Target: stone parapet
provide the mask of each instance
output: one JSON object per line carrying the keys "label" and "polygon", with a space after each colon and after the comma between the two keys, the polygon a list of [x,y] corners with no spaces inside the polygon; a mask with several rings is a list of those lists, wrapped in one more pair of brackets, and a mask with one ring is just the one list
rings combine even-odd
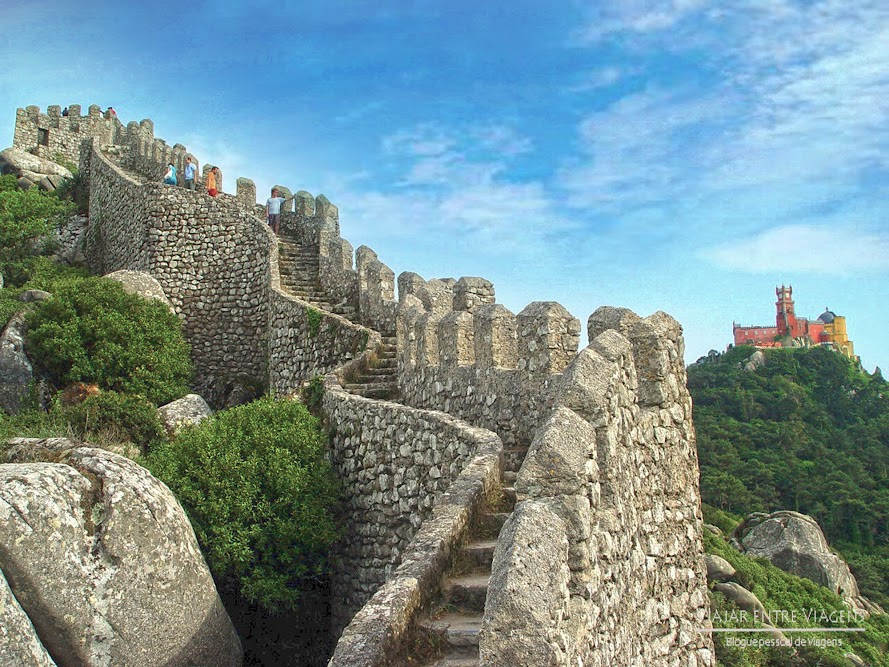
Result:
{"label": "stone parapet", "polygon": [[[703,567],[702,523],[697,485],[689,477],[697,468],[683,365],[671,355],[682,347],[681,328],[661,312],[643,320],[629,311],[601,310],[591,318],[591,345],[574,357],[554,388],[552,411],[534,438],[515,485],[519,502],[497,545],[480,646],[481,663],[492,667],[516,665],[524,655],[535,655],[546,664],[558,666],[669,665],[678,664],[708,667],[716,663],[709,636],[696,630],[706,626],[708,603],[706,577]],[[529,595],[527,591],[544,590],[550,593],[521,605],[515,595]],[[678,386],[678,392],[651,391],[652,381],[660,388]],[[644,379],[639,369],[651,371]]]}
{"label": "stone parapet", "polygon": [[181,316],[197,372],[196,390],[213,403],[226,383],[237,377],[248,377],[264,385],[267,374],[270,267],[271,233],[261,221],[245,212],[230,199],[208,197],[203,193],[153,182],[142,184],[126,174],[108,159],[93,140],[85,143],[82,164],[86,167],[90,186],[90,222],[84,237],[84,253],[91,269],[101,274],[122,269],[145,271],[158,280],[177,314]]}
{"label": "stone parapet", "polygon": [[344,484],[347,505],[345,537],[335,550],[333,596],[335,625],[341,629],[393,574],[419,580],[423,596],[434,586],[431,571],[443,572],[450,553],[483,495],[499,480],[499,463],[502,443],[496,435],[445,414],[352,395],[341,389],[334,376],[328,376],[322,407],[331,431],[333,465]]}
{"label": "stone parapet", "polygon": [[401,653],[419,615],[428,605],[477,511],[499,482],[502,444],[495,434],[463,425],[464,433],[474,444],[474,454],[443,494],[436,499],[430,517],[425,520],[404,551],[401,564],[352,619],[343,632],[328,667],[385,667],[392,664],[393,657]]}

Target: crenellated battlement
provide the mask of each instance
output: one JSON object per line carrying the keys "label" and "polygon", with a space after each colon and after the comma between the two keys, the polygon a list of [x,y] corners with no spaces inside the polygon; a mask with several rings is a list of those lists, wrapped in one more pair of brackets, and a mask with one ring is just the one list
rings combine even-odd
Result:
{"label": "crenellated battlement", "polygon": [[676,320],[661,312],[643,318],[624,308],[601,307],[588,318],[589,346],[578,352],[580,321],[556,301],[535,301],[516,314],[496,302],[493,283],[478,277],[428,279],[407,271],[398,276],[366,245],[356,249],[340,236],[339,211],[325,196],[287,190],[280,231],[299,244],[305,266],[318,259],[318,282],[329,304],[351,306],[349,319],[324,311],[281,288],[277,240],[267,226],[251,179],[236,178],[236,193],[212,198],[160,183],[167,162],[182,168],[188,149],[155,137],[152,120],[126,125],[93,105],[84,116],[75,104],[65,117],[59,107],[18,109],[15,145],[51,159],[61,156],[80,164],[90,195],[90,221],[84,236],[84,253],[94,270],[139,269],[154,274],[183,322],[198,370],[199,386],[218,406],[240,380],[266,380],[275,395],[291,394],[313,376],[365,365],[384,337],[395,336],[400,404],[365,398],[339,390],[335,374],[327,375],[323,404],[331,423],[331,452],[350,499],[349,530],[335,563],[338,613],[350,613],[375,595],[339,646],[333,664],[354,665],[364,650],[377,656],[365,665],[385,665],[434,591],[480,506],[493,494],[504,459],[516,463],[529,450],[516,481],[517,509],[499,537],[479,644],[483,665],[584,664],[590,667],[681,664],[712,667],[710,640],[694,630],[704,625],[707,599],[702,559],[700,503],[690,399],[685,384],[682,331]]}
{"label": "crenellated battlement", "polygon": [[469,422],[501,433],[509,444],[529,444],[538,416],[548,403],[551,386],[577,353],[581,323],[557,302],[533,302],[516,315],[496,302],[494,286],[487,280],[476,277],[426,281],[416,273],[404,273],[399,278],[399,300],[397,315],[399,387],[406,402],[424,408],[445,410]]}
{"label": "crenellated battlement", "polygon": [[[13,146],[54,161],[61,159],[79,165],[82,141],[94,138],[105,151],[118,157],[123,167],[140,174],[151,181],[161,181],[169,163],[175,165],[183,181],[186,156],[191,158],[199,170],[201,162],[180,143],[171,145],[163,139],[155,137],[153,120],[131,121],[125,127],[112,110],[103,112],[98,105],[90,105],[86,114],[81,116],[82,105],[72,104],[67,107],[68,115],[63,117],[61,105],[50,105],[44,114],[37,105],[17,109]],[[256,192],[253,180],[239,177],[236,182],[237,189],[234,198],[245,212],[257,215]],[[206,173],[213,165],[205,164],[203,170],[204,180],[197,179],[198,183],[205,182]],[[220,177],[218,189],[222,190]]]}

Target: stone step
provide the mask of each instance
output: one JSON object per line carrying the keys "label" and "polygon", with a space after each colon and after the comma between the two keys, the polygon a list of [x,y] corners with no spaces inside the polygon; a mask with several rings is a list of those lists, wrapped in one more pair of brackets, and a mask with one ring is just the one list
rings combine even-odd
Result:
{"label": "stone step", "polygon": [[398,389],[398,385],[393,382],[350,382],[343,387],[346,391],[351,391],[358,389],[365,391],[373,389],[378,389],[386,391],[393,391]]}
{"label": "stone step", "polygon": [[493,558],[493,554],[497,541],[496,539],[492,538],[491,539],[477,540],[464,545],[461,550],[465,560],[472,568],[486,568],[489,572],[491,567]]}
{"label": "stone step", "polygon": [[504,470],[518,471],[527,454],[528,448],[507,448],[503,450]]}
{"label": "stone step", "polygon": [[353,394],[371,399],[393,401],[398,402],[400,395],[397,389],[369,389],[357,388],[348,391]]}
{"label": "stone step", "polygon": [[496,539],[500,532],[504,524],[511,514],[510,512],[491,512],[482,514],[477,517],[474,532],[478,539],[487,538]]}
{"label": "stone step", "polygon": [[515,488],[510,486],[502,486],[501,489],[503,495],[503,499],[505,507],[511,511],[515,506],[517,498]]}
{"label": "stone step", "polygon": [[477,612],[482,613],[484,609],[488,586],[491,572],[474,573],[453,577],[448,577],[443,584],[443,595],[444,601],[460,610]]}
{"label": "stone step", "polygon": [[395,375],[394,370],[396,369],[386,366],[378,366],[365,369],[362,373],[363,378],[368,376],[377,377],[381,376],[388,377],[392,377]]}
{"label": "stone step", "polygon": [[431,667],[478,667],[480,664],[478,656],[467,657],[463,657],[459,655],[454,655],[442,658],[431,665]]}
{"label": "stone step", "polygon": [[421,620],[418,624],[422,630],[436,637],[449,648],[457,652],[457,656],[453,655],[449,657],[458,657],[462,659],[475,657],[477,661],[479,641],[479,634],[481,627],[483,615],[479,613],[470,615],[451,612],[435,614],[434,617]]}

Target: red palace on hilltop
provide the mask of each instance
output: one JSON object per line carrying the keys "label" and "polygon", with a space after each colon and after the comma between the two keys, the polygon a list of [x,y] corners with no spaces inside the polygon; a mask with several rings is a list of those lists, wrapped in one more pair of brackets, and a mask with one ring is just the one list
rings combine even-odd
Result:
{"label": "red palace on hilltop", "polygon": [[855,359],[853,342],[847,336],[845,317],[839,316],[827,309],[815,321],[797,317],[795,313],[792,286],[786,286],[776,287],[776,321],[774,327],[743,327],[733,322],[734,345],[752,345],[762,348],[789,346],[788,341],[793,340],[810,344],[816,344],[832,347],[851,359]]}

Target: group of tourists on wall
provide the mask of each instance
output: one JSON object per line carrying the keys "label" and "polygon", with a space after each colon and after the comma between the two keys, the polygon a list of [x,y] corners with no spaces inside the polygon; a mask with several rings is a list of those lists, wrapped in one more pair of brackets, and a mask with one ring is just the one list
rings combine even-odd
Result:
{"label": "group of tourists on wall", "polygon": [[[189,190],[193,191],[195,190],[197,167],[190,156],[186,156],[184,170],[184,187]],[[221,179],[218,167],[214,166],[207,174],[206,182],[207,194],[212,197],[216,197],[218,193],[219,183]],[[169,162],[163,178],[163,183],[170,185],[179,185],[178,171],[174,164]]]}

